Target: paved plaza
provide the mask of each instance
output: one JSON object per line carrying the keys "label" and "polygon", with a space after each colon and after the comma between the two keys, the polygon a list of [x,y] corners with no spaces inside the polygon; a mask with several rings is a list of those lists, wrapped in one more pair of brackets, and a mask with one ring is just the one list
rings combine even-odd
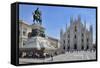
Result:
{"label": "paved plaza", "polygon": [[84,60],[91,60],[96,59],[96,52],[94,51],[76,51],[72,52],[66,52],[65,54],[61,54],[53,57],[54,58],[49,57],[51,58],[41,59],[27,58],[19,58],[19,64],[23,64],[32,63],[40,63],[49,62],[53,62],[66,61],[71,61]]}

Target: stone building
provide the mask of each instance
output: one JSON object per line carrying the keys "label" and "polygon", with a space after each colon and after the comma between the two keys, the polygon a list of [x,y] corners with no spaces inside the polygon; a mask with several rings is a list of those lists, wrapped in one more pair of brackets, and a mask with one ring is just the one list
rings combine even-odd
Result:
{"label": "stone building", "polygon": [[24,21],[20,20],[19,21],[19,48],[22,48],[25,44],[28,38],[28,35],[31,31],[32,30],[30,25],[26,24]]}
{"label": "stone building", "polygon": [[67,51],[72,50],[70,51],[77,50],[89,50],[93,49],[93,28],[91,24],[89,29],[86,28],[86,20],[83,25],[83,22],[82,24],[81,18],[79,15],[78,18],[74,20],[72,16],[70,19],[70,26],[69,27],[66,25],[65,33],[61,28],[60,35],[60,44],[63,51]]}

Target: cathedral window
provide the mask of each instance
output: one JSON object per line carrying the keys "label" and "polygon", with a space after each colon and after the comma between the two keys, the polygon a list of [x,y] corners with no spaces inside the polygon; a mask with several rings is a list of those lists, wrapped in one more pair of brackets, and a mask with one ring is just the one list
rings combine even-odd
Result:
{"label": "cathedral window", "polygon": [[77,44],[74,44],[74,48],[76,51],[77,47]]}
{"label": "cathedral window", "polygon": [[85,49],[89,49],[89,47],[87,43],[87,48]]}
{"label": "cathedral window", "polygon": [[70,38],[70,35],[68,33],[68,38]]}
{"label": "cathedral window", "polygon": [[81,48],[83,51],[84,47],[83,44]]}
{"label": "cathedral window", "polygon": [[88,37],[87,39],[87,43],[89,41]]}
{"label": "cathedral window", "polygon": [[68,40],[68,43],[70,43],[70,40]]}
{"label": "cathedral window", "polygon": [[77,32],[77,27],[75,26],[74,30],[75,28],[75,32]]}
{"label": "cathedral window", "polygon": [[64,46],[65,44],[65,40],[63,40]]}
{"label": "cathedral window", "polygon": [[70,47],[69,44],[67,48],[69,51]]}
{"label": "cathedral window", "polygon": [[65,46],[63,48],[65,51]]}
{"label": "cathedral window", "polygon": [[74,37],[76,40],[76,35]]}
{"label": "cathedral window", "polygon": [[84,42],[83,38],[82,40],[82,44]]}
{"label": "cathedral window", "polygon": [[82,38],[84,36],[82,32]]}

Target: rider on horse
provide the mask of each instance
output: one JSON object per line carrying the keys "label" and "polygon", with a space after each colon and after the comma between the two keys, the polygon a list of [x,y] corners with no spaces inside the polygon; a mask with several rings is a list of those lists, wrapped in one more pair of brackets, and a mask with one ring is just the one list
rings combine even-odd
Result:
{"label": "rider on horse", "polygon": [[33,22],[35,22],[35,21],[40,24],[42,24],[41,15],[41,11],[40,13],[39,8],[38,8],[34,11],[33,16],[33,20],[34,18]]}

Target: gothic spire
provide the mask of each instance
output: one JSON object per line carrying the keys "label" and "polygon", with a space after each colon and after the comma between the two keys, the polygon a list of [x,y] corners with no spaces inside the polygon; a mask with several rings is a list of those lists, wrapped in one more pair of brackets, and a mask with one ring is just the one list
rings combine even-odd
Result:
{"label": "gothic spire", "polygon": [[63,35],[63,29],[60,30],[60,35]]}
{"label": "gothic spire", "polygon": [[70,23],[73,23],[73,16],[71,16],[70,19]]}
{"label": "gothic spire", "polygon": [[67,31],[67,25],[66,23],[66,27],[65,31]]}
{"label": "gothic spire", "polygon": [[78,16],[78,22],[82,21],[81,20],[81,16],[79,14]]}
{"label": "gothic spire", "polygon": [[91,24],[90,26],[90,32],[92,33],[93,32],[93,28]]}
{"label": "gothic spire", "polygon": [[86,29],[86,20],[84,20],[84,26]]}

